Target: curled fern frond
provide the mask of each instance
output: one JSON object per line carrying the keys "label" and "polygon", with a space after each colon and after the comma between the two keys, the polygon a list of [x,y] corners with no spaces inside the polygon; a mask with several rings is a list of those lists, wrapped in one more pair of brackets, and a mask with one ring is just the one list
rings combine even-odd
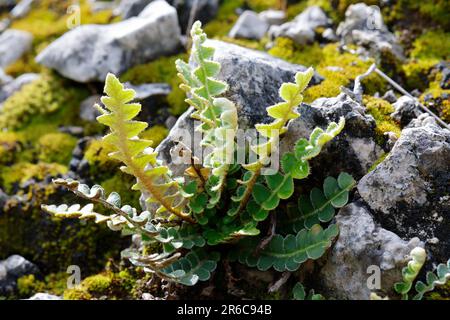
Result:
{"label": "curled fern frond", "polygon": [[408,299],[408,292],[411,290],[413,283],[418,275],[424,264],[426,260],[426,253],[424,249],[420,247],[416,247],[411,251],[410,255],[411,259],[406,267],[402,269],[403,281],[395,284],[394,288],[396,292],[402,295],[402,299]]}
{"label": "curled fern frond", "polygon": [[96,105],[101,114],[97,119],[101,123],[109,127],[111,132],[103,138],[106,143],[110,144],[115,151],[109,155],[125,164],[120,170],[136,177],[137,181],[133,188],[149,195],[145,202],[150,203],[156,203],[160,206],[156,213],[168,212],[186,221],[193,223],[195,222],[189,215],[183,212],[186,202],[180,191],[180,180],[172,179],[170,169],[162,164],[157,159],[157,154],[151,147],[152,141],[140,139],[138,135],[147,127],[147,123],[132,120],[141,111],[141,105],[137,103],[131,103],[135,96],[135,92],[130,89],[126,89],[114,75],[108,74],[105,85],[105,92],[107,96],[101,97],[106,109]]}
{"label": "curled fern frond", "polygon": [[[45,211],[57,217],[64,218],[94,219],[96,223],[101,223],[106,222],[109,228],[115,231],[119,231],[126,227],[127,228],[135,229],[135,231],[152,237],[159,233],[154,230],[150,230],[146,227],[151,217],[150,212],[146,211],[138,214],[136,209],[128,205],[121,205],[121,199],[119,194],[113,191],[107,198],[104,189],[100,186],[96,185],[91,188],[90,187],[75,180],[69,179],[57,179],[53,181],[57,185],[67,188],[79,197],[93,202],[81,207],[78,203],[70,206],[65,204],[57,206],[55,205],[42,205],[41,208]],[[93,203],[98,203],[115,213],[108,216],[95,212]]]}

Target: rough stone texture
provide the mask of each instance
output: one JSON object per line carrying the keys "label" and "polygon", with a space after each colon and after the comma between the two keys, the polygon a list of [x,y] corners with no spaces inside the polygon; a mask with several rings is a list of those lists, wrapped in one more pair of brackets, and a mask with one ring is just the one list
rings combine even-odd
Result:
{"label": "rough stone texture", "polygon": [[285,12],[281,10],[277,10],[269,9],[270,10],[263,11],[259,13],[260,18],[266,21],[270,26],[275,25],[279,25],[283,24],[286,19],[286,14]]}
{"label": "rough stone texture", "polygon": [[358,3],[348,7],[345,14],[345,21],[341,22],[337,29],[337,35],[341,37],[341,41],[345,44],[356,44],[367,50],[370,55],[380,55],[385,50],[391,53],[399,59],[404,59],[403,51],[402,47],[398,44],[395,36],[388,29],[384,23],[383,18],[377,6],[369,6],[363,3]]}
{"label": "rough stone texture", "polygon": [[315,29],[319,27],[326,27],[331,25],[331,21],[320,7],[316,6],[309,7],[291,21],[283,24],[280,26],[272,26],[269,30],[269,36],[273,39],[279,37],[289,37],[299,44],[305,44],[314,41],[315,35]]}
{"label": "rough stone texture", "polygon": [[242,13],[233,27],[229,33],[229,37],[234,38],[241,38],[259,40],[263,38],[269,27],[269,24],[263,19],[255,12],[247,10]]}
{"label": "rough stone texture", "polygon": [[418,106],[415,100],[407,96],[401,96],[393,105],[394,109],[395,107],[395,112],[390,115],[395,120],[400,123],[402,127],[408,125],[411,121],[419,116],[422,112],[418,108]]}
{"label": "rough stone texture", "polygon": [[219,0],[168,0],[169,3],[176,8],[178,14],[178,18],[182,33],[188,32],[190,16],[193,11],[195,3],[196,7],[194,18],[193,16],[192,22],[199,20],[203,23],[206,23],[212,20],[216,15],[218,11],[219,7]]}
{"label": "rough stone texture", "polygon": [[1,67],[0,70],[0,86],[4,85],[8,83],[14,79],[10,76],[6,74],[5,73],[3,69]]}
{"label": "rough stone texture", "polygon": [[33,37],[30,33],[24,31],[9,29],[0,34],[0,68],[3,68],[16,61],[26,52],[31,48]]}
{"label": "rough stone texture", "polygon": [[447,260],[450,247],[450,132],[431,123],[422,126],[404,129],[401,136],[394,146],[389,156],[371,172],[361,179],[357,187],[359,193],[364,200],[376,214],[376,218],[384,228],[391,230],[404,238],[416,236],[428,242],[429,253],[432,257],[431,261],[439,263]]}
{"label": "rough stone texture", "polygon": [[390,103],[395,103],[397,101],[397,97],[393,90],[389,90],[385,92],[385,93],[382,97],[382,98]]}
{"label": "rough stone texture", "polygon": [[4,86],[0,87],[0,104],[4,101],[23,86],[36,80],[39,78],[39,75],[34,73],[28,73],[20,76],[4,85]]}
{"label": "rough stone texture", "polygon": [[326,28],[322,34],[322,38],[327,41],[330,42],[334,42],[338,40],[338,38],[335,33],[333,29],[331,28]]}
{"label": "rough stone texture", "polygon": [[17,255],[13,255],[4,260],[0,262],[0,295],[6,296],[15,292],[17,288],[17,279],[24,275],[33,274],[37,274],[39,271],[37,267],[32,263],[27,260],[21,256]]}
{"label": "rough stone texture", "polygon": [[374,162],[379,158],[382,153],[381,148],[376,144],[374,139],[375,133],[375,122],[372,116],[365,114],[364,108],[345,94],[342,94],[337,97],[316,99],[311,106],[303,104],[299,109],[301,116],[290,123],[288,127],[288,131],[281,141],[280,153],[283,154],[292,150],[297,140],[303,137],[308,138],[313,129],[318,126],[325,129],[329,123],[333,121],[337,122],[340,117],[345,117],[346,121],[344,130],[334,139],[325,146],[320,155],[312,160],[311,164],[314,175],[319,180],[329,175],[336,176],[343,171],[350,173],[357,179],[363,176]]}
{"label": "rough stone texture", "polygon": [[115,16],[116,15],[120,15],[123,19],[126,19],[137,16],[141,13],[148,4],[149,4],[154,0],[121,0],[120,3],[114,11]]}
{"label": "rough stone texture", "polygon": [[320,286],[320,292],[326,296],[341,299],[349,299],[366,300],[370,298],[370,290],[368,286],[368,280],[374,271],[368,272],[368,266],[376,266],[380,268],[381,274],[381,289],[383,296],[392,293],[392,289],[395,282],[402,281],[401,271],[407,262],[410,251],[417,246],[424,247],[418,238],[413,238],[408,242],[403,240],[395,234],[381,227],[375,223],[369,211],[361,202],[357,201],[342,208],[336,218],[340,233],[338,239],[328,255],[326,262],[317,278]]}
{"label": "rough stone texture", "polygon": [[63,300],[62,297],[46,293],[37,293],[28,299],[26,300]]}
{"label": "rough stone texture", "polygon": [[153,2],[137,17],[113,24],[107,25],[84,25],[68,32],[51,44],[38,55],[37,62],[56,70],[66,77],[79,82],[104,81],[108,72],[119,74],[131,67],[174,52],[180,47],[180,32],[175,9],[162,0],[158,0]]}

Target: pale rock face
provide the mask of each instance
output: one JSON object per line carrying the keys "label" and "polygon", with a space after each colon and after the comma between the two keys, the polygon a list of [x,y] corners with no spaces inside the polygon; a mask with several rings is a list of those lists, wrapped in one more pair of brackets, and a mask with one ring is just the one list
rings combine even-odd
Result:
{"label": "pale rock face", "polygon": [[263,11],[259,13],[260,18],[266,21],[269,25],[270,26],[275,25],[279,25],[283,24],[286,19],[286,14],[284,11],[280,10],[275,10],[271,9],[269,10]]}
{"label": "pale rock face", "polygon": [[404,129],[400,137],[387,158],[372,171],[360,180],[357,189],[362,198],[376,215],[376,220],[384,227],[405,238],[420,235],[421,239],[430,242],[428,247],[433,257],[433,262],[440,263],[447,260],[450,247],[449,239],[450,203],[448,196],[450,189],[450,132],[432,123],[421,124],[423,125]]}
{"label": "pale rock face", "polygon": [[167,55],[176,52],[180,45],[180,31],[175,9],[162,0],[158,0],[153,2],[137,17],[109,25],[84,25],[68,32],[51,44],[38,55],[37,62],[54,69],[66,77],[79,82],[103,81],[109,71],[117,75],[135,65],[144,63],[163,55]]}
{"label": "pale rock face", "polygon": [[[326,261],[317,278],[321,291],[324,295],[339,299],[346,299],[369,300],[371,291],[382,292],[382,296],[392,294],[394,284],[402,280],[402,268],[407,264],[410,251],[416,247],[423,247],[423,243],[418,238],[414,238],[408,241],[403,240],[395,234],[377,225],[371,215],[369,210],[359,201],[350,204],[340,210],[336,217],[336,221],[340,231],[338,238],[328,255]],[[375,273],[379,270],[380,279],[378,291],[371,286],[376,284],[375,278],[368,278]]]}
{"label": "pale rock face", "polygon": [[33,37],[30,33],[24,31],[9,29],[0,34],[0,68],[3,68],[13,63],[21,57],[25,53],[31,49]]}
{"label": "pale rock face", "polygon": [[326,27],[331,25],[331,21],[320,7],[316,6],[311,6],[304,11],[291,21],[278,26],[272,26],[269,30],[269,36],[273,39],[279,37],[286,37],[290,38],[299,44],[303,45],[314,41],[315,35],[315,29],[319,27]]}
{"label": "pale rock face", "polygon": [[236,23],[230,31],[229,33],[229,37],[234,38],[241,38],[259,40],[264,36],[269,27],[269,24],[255,12],[248,10],[242,13]]}
{"label": "pale rock face", "polygon": [[377,6],[367,6],[364,2],[348,6],[345,15],[345,21],[341,22],[337,29],[337,34],[341,39],[344,44],[355,44],[359,46],[363,49],[363,53],[375,56],[382,54],[382,51],[388,51],[397,58],[401,60],[404,59],[403,50],[401,46],[399,45],[395,35],[390,32],[384,23],[383,18],[379,9]]}

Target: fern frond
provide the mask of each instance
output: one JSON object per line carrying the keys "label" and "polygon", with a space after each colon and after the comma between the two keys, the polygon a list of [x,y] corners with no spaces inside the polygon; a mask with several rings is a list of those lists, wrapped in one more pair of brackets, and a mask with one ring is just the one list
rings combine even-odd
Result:
{"label": "fern frond", "polygon": [[410,255],[411,259],[406,267],[402,269],[403,282],[395,283],[394,288],[396,292],[402,295],[402,299],[407,300],[408,298],[408,292],[411,290],[413,283],[418,275],[424,264],[426,260],[426,253],[424,249],[420,247],[416,247],[411,251]]}
{"label": "fern frond", "polygon": [[178,60],[176,64],[178,75],[181,79],[183,83],[180,87],[185,91],[189,98],[185,100],[189,105],[193,106],[195,110],[191,117],[203,122],[195,129],[203,133],[203,138],[200,146],[209,147],[213,150],[205,158],[203,163],[204,167],[212,169],[211,173],[218,178],[210,190],[217,193],[216,200],[220,199],[221,191],[231,164],[234,162],[235,138],[238,127],[237,119],[238,119],[236,107],[231,101],[225,98],[218,98],[228,89],[228,85],[224,82],[217,79],[221,67],[220,64],[212,60],[215,49],[205,45],[207,37],[201,28],[201,23],[198,21],[193,24],[191,32],[193,43],[191,55],[196,66],[192,67],[184,61]]}
{"label": "fern frond", "polygon": [[152,141],[140,139],[139,134],[147,127],[147,123],[132,120],[141,111],[141,105],[137,103],[131,103],[135,96],[135,92],[130,89],[126,89],[112,73],[107,75],[104,92],[108,95],[101,98],[106,109],[96,105],[101,114],[97,119],[101,123],[109,127],[111,131],[108,135],[104,137],[104,141],[110,144],[115,151],[109,155],[125,164],[120,170],[136,177],[137,183],[133,186],[133,190],[138,190],[144,193],[148,193],[149,197],[145,202],[159,204],[158,213],[168,212],[188,222],[195,223],[193,219],[183,211],[186,202],[180,191],[180,181],[171,178],[171,173],[168,167],[162,165],[157,159],[157,154],[151,147]]}

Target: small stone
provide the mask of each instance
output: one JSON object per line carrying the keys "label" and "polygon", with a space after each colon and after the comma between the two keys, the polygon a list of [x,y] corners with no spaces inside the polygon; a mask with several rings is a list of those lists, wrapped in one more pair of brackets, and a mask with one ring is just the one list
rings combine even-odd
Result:
{"label": "small stone", "polygon": [[33,36],[28,32],[13,29],[9,29],[0,34],[0,68],[6,67],[20,58],[23,54],[31,49],[32,39],[33,41]]}
{"label": "small stone", "polygon": [[101,104],[101,96],[97,94],[91,96],[87,98],[81,102],[79,110],[79,114],[81,119],[87,121],[95,122],[97,117],[101,114],[100,113],[94,106],[96,104]]}
{"label": "small stone", "polygon": [[263,11],[259,13],[260,18],[264,20],[270,26],[275,25],[279,25],[283,24],[286,19],[286,14],[285,12],[281,10],[277,10],[269,9],[270,10]]}
{"label": "small stone", "polygon": [[269,24],[256,13],[252,11],[248,10],[244,11],[229,33],[229,37],[234,38],[241,38],[259,40],[263,37],[269,28]]}
{"label": "small stone", "polygon": [[26,300],[62,300],[62,297],[46,293],[37,293],[28,299]]}
{"label": "small stone", "polygon": [[408,96],[401,96],[393,105],[394,109],[395,107],[395,112],[390,115],[396,121],[400,123],[402,127],[407,126],[411,121],[419,116],[422,112],[418,109],[418,105],[415,100]]}
{"label": "small stone", "polygon": [[397,98],[393,90],[389,90],[385,92],[385,93],[382,97],[382,98],[390,103],[395,103],[397,100]]}

